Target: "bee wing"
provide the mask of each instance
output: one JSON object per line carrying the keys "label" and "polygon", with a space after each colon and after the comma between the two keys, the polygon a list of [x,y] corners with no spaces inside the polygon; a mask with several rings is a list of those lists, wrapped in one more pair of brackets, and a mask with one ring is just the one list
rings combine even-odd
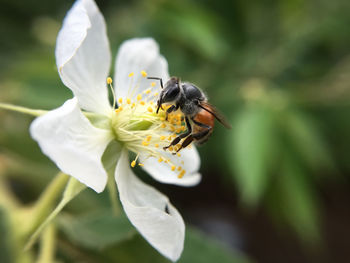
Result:
{"label": "bee wing", "polygon": [[223,114],[212,105],[210,103],[206,102],[200,102],[199,107],[206,111],[210,113],[222,124],[228,129],[230,129],[232,128],[230,124],[226,119]]}

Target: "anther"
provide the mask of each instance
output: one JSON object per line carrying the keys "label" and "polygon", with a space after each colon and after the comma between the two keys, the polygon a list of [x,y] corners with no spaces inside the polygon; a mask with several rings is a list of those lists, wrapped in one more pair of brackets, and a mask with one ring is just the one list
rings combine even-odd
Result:
{"label": "anther", "polygon": [[131,104],[131,102],[130,98],[127,98],[126,100],[127,104]]}
{"label": "anther", "polygon": [[150,143],[146,141],[142,141],[142,145],[144,146],[148,146]]}
{"label": "anther", "polygon": [[137,100],[140,101],[142,99],[142,95],[140,94],[137,95]]}
{"label": "anther", "polygon": [[146,137],[146,141],[149,142],[152,138],[152,136],[150,135]]}
{"label": "anther", "polygon": [[160,140],[165,140],[166,137],[164,136],[160,136]]}
{"label": "anther", "polygon": [[141,74],[144,78],[145,77],[147,76],[147,73],[143,70],[142,69]]}
{"label": "anther", "polygon": [[121,98],[119,98],[118,101],[121,105],[123,101],[123,99]]}
{"label": "anther", "polygon": [[176,167],[176,166],[173,165],[171,168],[172,171],[175,171]]}
{"label": "anther", "polygon": [[137,164],[142,167],[145,165],[142,163]]}
{"label": "anther", "polygon": [[112,79],[113,78],[109,77],[107,79],[107,83],[109,86],[112,82]]}
{"label": "anther", "polygon": [[128,77],[132,77],[134,74],[134,72],[131,72],[128,76]]}
{"label": "anther", "polygon": [[184,170],[182,170],[178,176],[178,178],[182,178],[184,175],[186,171]]}
{"label": "anther", "polygon": [[153,87],[157,84],[155,82],[151,82],[151,86]]}
{"label": "anther", "polygon": [[147,109],[151,114],[153,111],[152,107],[149,106]]}
{"label": "anther", "polygon": [[145,90],[146,95],[147,94],[150,94],[151,93],[151,89],[149,89]]}
{"label": "anther", "polygon": [[131,167],[133,167],[134,168],[136,164],[136,161],[134,159],[131,163]]}
{"label": "anther", "polygon": [[158,160],[159,163],[163,162],[163,160],[160,156]]}
{"label": "anther", "polygon": [[159,144],[155,144],[155,147],[158,148],[159,146]]}
{"label": "anther", "polygon": [[140,101],[141,106],[142,105],[145,105],[145,102],[144,101]]}

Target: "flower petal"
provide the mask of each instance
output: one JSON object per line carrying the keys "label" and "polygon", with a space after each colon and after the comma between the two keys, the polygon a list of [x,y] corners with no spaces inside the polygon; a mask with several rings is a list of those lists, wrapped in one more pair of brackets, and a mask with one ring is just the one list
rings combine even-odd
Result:
{"label": "flower petal", "polygon": [[121,155],[116,168],[115,177],[119,192],[120,199],[126,214],[131,222],[151,245],[162,254],[175,262],[179,258],[183,250],[185,227],[182,217],[173,205],[169,201],[167,197],[152,187],[145,184],[132,173],[129,164],[128,153],[124,150]]}
{"label": "flower petal", "polygon": [[103,191],[107,181],[107,175],[103,167],[101,160],[102,155],[106,147],[113,137],[110,131],[94,127],[81,112],[78,105],[77,99],[73,98],[65,102],[62,106],[43,115],[35,119],[31,125],[30,130],[31,136],[38,142],[41,149],[44,153],[53,160],[61,171],[74,177],[97,192]]}
{"label": "flower petal", "polygon": [[182,178],[179,178],[180,171],[171,171],[169,164],[163,162],[159,163],[157,159],[153,157],[149,157],[145,155],[140,155],[140,162],[144,164],[143,169],[159,182],[178,185],[185,186],[192,186],[197,184],[201,181],[201,176],[198,172],[200,165],[200,160],[198,152],[194,146],[190,148],[185,148],[180,151],[181,155],[180,157],[176,155],[172,155],[169,151],[165,152],[162,150],[161,154],[167,159],[168,159],[177,167],[181,166],[186,172]]}
{"label": "flower petal", "polygon": [[77,98],[81,107],[86,110],[105,114],[111,109],[108,99],[108,91],[106,87],[106,79],[110,70],[111,57],[104,19],[93,0],[78,0],[69,11],[63,23],[63,26],[58,35],[56,49],[56,61],[62,81],[68,87],[69,87]]}
{"label": "flower petal", "polygon": [[[141,71],[145,71],[149,76],[162,78],[164,83],[169,79],[168,69],[168,65],[166,60],[163,56],[159,54],[159,47],[153,38],[136,38],[124,42],[120,47],[117,55],[115,67],[115,82],[116,96],[119,98],[133,97],[150,87],[151,81],[141,75]],[[139,86],[137,92],[133,90],[135,86]],[[131,72],[135,73],[132,77],[128,77]],[[157,89],[160,89],[159,82],[157,82]]]}

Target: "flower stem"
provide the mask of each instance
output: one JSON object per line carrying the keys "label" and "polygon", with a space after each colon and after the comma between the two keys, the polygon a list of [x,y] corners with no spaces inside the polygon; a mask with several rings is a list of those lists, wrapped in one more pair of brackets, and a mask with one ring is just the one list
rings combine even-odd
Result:
{"label": "flower stem", "polygon": [[55,262],[54,260],[55,250],[55,246],[56,232],[54,224],[51,224],[47,226],[47,227],[44,231],[41,240],[39,256],[37,262],[38,263],[51,263]]}
{"label": "flower stem", "polygon": [[114,178],[114,176],[108,176],[108,181],[107,185],[110,199],[112,207],[112,210],[115,215],[119,215],[120,213],[120,205],[117,199],[118,194],[115,181]]}
{"label": "flower stem", "polygon": [[4,103],[0,103],[0,108],[4,109],[18,112],[34,116],[40,116],[46,113],[48,111],[44,110],[32,109],[20,106]]}
{"label": "flower stem", "polygon": [[30,221],[29,222],[28,229],[26,229],[26,233],[30,233],[34,231],[42,222],[48,215],[51,211],[55,202],[65,187],[68,181],[69,176],[61,172],[57,175],[41,195],[38,200],[33,209],[33,213]]}

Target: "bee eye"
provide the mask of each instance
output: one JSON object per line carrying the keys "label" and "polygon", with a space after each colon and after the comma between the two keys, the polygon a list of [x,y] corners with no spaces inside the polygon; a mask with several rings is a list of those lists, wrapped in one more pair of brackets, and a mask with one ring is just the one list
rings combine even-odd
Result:
{"label": "bee eye", "polygon": [[171,87],[166,94],[166,97],[168,101],[174,100],[178,94],[180,90],[178,86],[179,85],[175,85]]}

